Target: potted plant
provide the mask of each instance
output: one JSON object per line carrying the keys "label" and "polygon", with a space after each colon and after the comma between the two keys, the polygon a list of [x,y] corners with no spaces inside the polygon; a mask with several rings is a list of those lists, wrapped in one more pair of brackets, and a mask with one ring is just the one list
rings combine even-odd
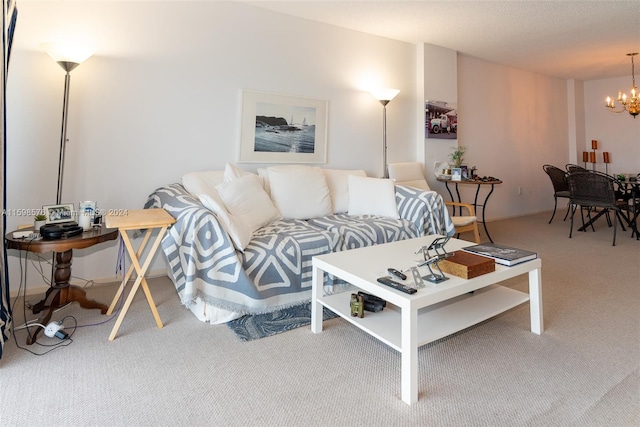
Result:
{"label": "potted plant", "polygon": [[464,155],[466,151],[467,147],[465,146],[458,146],[456,147],[452,147],[453,151],[450,155],[450,159],[452,163],[452,168],[460,168],[462,164]]}
{"label": "potted plant", "polygon": [[41,226],[45,225],[46,223],[46,215],[42,214],[36,214],[34,218],[34,231],[39,232]]}

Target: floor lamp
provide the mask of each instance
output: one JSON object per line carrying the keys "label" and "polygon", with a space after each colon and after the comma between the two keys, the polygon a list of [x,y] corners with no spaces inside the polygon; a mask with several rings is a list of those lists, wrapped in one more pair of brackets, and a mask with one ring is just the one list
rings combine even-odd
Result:
{"label": "floor lamp", "polygon": [[[84,47],[65,45],[61,45],[53,43],[43,43],[41,46],[50,57],[61,66],[66,73],[65,80],[63,103],[62,124],[60,146],[57,188],[56,201],[56,205],[61,204],[63,178],[65,159],[68,110],[70,79],[70,72],[83,62],[93,55],[94,51],[90,48]],[[56,255],[54,252],[52,261],[51,278],[51,285],[55,280],[55,261]]]}
{"label": "floor lamp", "polygon": [[62,45],[51,43],[43,43],[42,47],[51,58],[61,66],[66,73],[65,78],[61,134],[59,160],[56,204],[61,204],[62,189],[65,159],[68,110],[70,79],[70,72],[83,62],[93,55],[93,50],[86,47]]}
{"label": "floor lamp", "polygon": [[371,91],[371,93],[383,106],[383,178],[388,178],[387,152],[386,129],[386,105],[399,93],[399,89],[393,89],[383,88]]}

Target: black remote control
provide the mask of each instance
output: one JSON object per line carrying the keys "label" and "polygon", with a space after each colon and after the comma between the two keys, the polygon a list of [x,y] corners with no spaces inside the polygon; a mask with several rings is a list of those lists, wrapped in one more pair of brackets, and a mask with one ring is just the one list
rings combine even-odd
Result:
{"label": "black remote control", "polygon": [[417,289],[411,287],[400,283],[388,278],[389,277],[381,277],[376,280],[380,283],[398,290],[408,294],[413,294],[417,292]]}
{"label": "black remote control", "polygon": [[406,280],[407,278],[407,276],[398,270],[393,268],[388,268],[387,271],[392,275],[402,280]]}

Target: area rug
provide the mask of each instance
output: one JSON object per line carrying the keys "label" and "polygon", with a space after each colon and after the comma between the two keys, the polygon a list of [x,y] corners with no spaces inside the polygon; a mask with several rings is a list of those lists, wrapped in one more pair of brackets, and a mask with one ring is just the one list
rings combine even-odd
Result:
{"label": "area rug", "polygon": [[[311,324],[311,303],[304,304],[268,313],[255,315],[247,315],[232,321],[226,323],[228,327],[232,330],[241,341],[249,341],[267,337]],[[323,319],[325,320],[337,317],[337,314],[323,307]]]}

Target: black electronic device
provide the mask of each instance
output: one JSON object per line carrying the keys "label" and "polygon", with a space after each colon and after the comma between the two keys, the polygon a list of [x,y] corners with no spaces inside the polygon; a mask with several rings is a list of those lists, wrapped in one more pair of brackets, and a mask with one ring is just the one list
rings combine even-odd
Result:
{"label": "black electronic device", "polygon": [[374,312],[378,312],[383,310],[386,305],[386,301],[376,296],[360,291],[357,294],[363,298],[364,308],[365,311]]}
{"label": "black electronic device", "polygon": [[394,268],[388,268],[387,270],[389,273],[390,274],[402,280],[406,280],[407,278],[407,276],[400,271]]}
{"label": "black electronic device", "polygon": [[417,292],[417,289],[411,287],[400,283],[393,280],[387,277],[381,277],[376,280],[380,283],[393,288],[402,292],[409,294],[413,294]]}
{"label": "black electronic device", "polygon": [[40,234],[43,240],[55,240],[63,238],[67,238],[81,234],[85,230],[76,223],[67,223],[63,224],[51,224],[45,225],[40,228]]}

